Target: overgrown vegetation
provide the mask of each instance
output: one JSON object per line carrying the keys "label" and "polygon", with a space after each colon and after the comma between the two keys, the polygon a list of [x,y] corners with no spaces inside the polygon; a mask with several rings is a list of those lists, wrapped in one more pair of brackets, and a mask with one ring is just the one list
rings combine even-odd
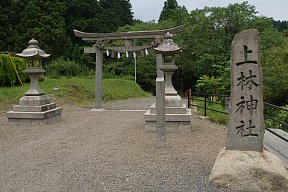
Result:
{"label": "overgrown vegetation", "polygon": [[[14,57],[8,55],[0,54],[0,87],[7,86],[21,85],[20,84],[20,82],[24,82],[23,83],[27,81],[27,75],[23,74],[23,72],[22,72],[25,68],[25,62],[24,60],[20,58]],[[18,72],[18,76],[17,74]]]}
{"label": "overgrown vegetation", "polygon": [[46,75],[52,78],[59,78],[62,76],[70,77],[73,76],[80,76],[85,77],[83,76],[88,76],[93,73],[93,71],[90,70],[84,65],[79,64],[72,60],[66,60],[62,58],[57,58],[59,59],[56,59],[46,65],[45,64]]}
{"label": "overgrown vegetation", "polygon": [[[62,78],[54,79],[48,78],[40,83],[39,85],[44,92],[51,97],[52,101],[56,102],[59,105],[72,105],[89,106],[93,106],[95,99],[95,79],[91,78],[69,77],[71,78],[64,77],[60,77]],[[145,97],[150,95],[141,89],[139,85],[130,80],[114,79],[103,79],[103,97],[104,101],[116,100],[120,100],[129,98],[140,97]],[[0,113],[7,112],[13,105],[17,104],[20,97],[22,97],[29,87],[29,84],[26,84],[22,87],[0,87]]]}
{"label": "overgrown vegetation", "polygon": [[[219,111],[228,112],[226,108],[223,106],[218,104],[210,103],[207,102],[206,105],[207,109],[206,110],[206,116],[213,122],[219,123],[224,125],[228,125],[229,118],[228,115],[227,115],[209,110],[207,110],[210,109],[217,110]],[[194,97],[193,104],[201,107],[197,107],[197,111],[199,115],[204,116],[205,114],[204,105],[204,98],[202,97]]]}
{"label": "overgrown vegetation", "polygon": [[[169,28],[185,24],[185,32],[176,35],[174,40],[184,51],[176,57],[176,63],[179,68],[175,73],[173,77],[174,86],[180,93],[191,87],[193,91],[208,92],[223,94],[229,94],[230,88],[230,61],[231,43],[236,33],[252,28],[259,30],[261,42],[261,64],[263,69],[264,89],[264,101],[278,105],[287,105],[288,85],[288,26],[287,21],[275,21],[258,13],[256,7],[252,6],[247,2],[231,4],[226,7],[206,7],[188,12],[185,6],[179,6],[176,0],[166,0],[158,21],[143,22],[138,20],[133,20],[132,6],[129,0],[60,0],[55,1],[41,0],[25,0],[21,1],[7,0],[0,5],[0,21],[1,25],[0,34],[0,50],[20,52],[27,47],[27,42],[33,37],[39,40],[40,47],[48,53],[52,54],[51,62],[45,65],[48,77],[58,78],[62,76],[82,76],[91,77],[95,69],[95,54],[83,54],[84,46],[91,46],[92,42],[88,43],[74,36],[73,29],[89,32],[115,32],[152,30]],[[137,53],[137,82],[144,90],[153,92],[155,88],[156,68],[156,61],[155,54],[149,50],[149,56],[142,57],[142,53]],[[103,77],[108,78],[118,78],[134,80],[134,60],[130,53],[129,57],[122,56],[120,60],[104,56]],[[0,61],[0,86],[13,86],[17,81],[8,60],[2,58],[2,65]],[[132,45],[149,45],[154,40],[140,39],[134,41]],[[103,41],[105,46],[124,45],[124,41]],[[9,75],[3,74],[3,65]]]}

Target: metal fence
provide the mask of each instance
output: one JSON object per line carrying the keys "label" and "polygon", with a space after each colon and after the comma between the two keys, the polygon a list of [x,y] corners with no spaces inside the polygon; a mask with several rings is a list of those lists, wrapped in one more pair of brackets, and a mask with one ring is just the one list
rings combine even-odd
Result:
{"label": "metal fence", "polygon": [[[192,92],[188,92],[188,107],[194,106],[199,108],[203,108],[205,118],[207,115],[207,111],[211,111],[228,115],[229,100],[230,100],[228,95],[215,94],[211,93],[202,93]],[[265,119],[268,119],[274,122],[287,128],[288,128],[288,124],[285,122],[278,120],[274,117],[272,117],[268,114],[264,114]],[[264,108],[268,108],[267,107],[284,111],[288,113],[288,109],[283,107],[278,106],[268,103],[264,102]],[[206,104],[209,103],[224,106],[224,110],[222,111],[210,108]],[[288,139],[270,129],[266,128],[264,128],[268,131],[282,139],[288,142]],[[198,101],[203,102],[203,105],[198,105],[194,102],[192,101]],[[216,98],[223,102],[218,102],[214,101],[215,96]],[[199,99],[199,97],[201,98],[203,99]]]}

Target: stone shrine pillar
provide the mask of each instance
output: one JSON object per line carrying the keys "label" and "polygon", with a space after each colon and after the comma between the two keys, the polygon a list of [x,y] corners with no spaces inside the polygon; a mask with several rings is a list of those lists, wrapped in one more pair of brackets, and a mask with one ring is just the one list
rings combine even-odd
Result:
{"label": "stone shrine pillar", "polygon": [[263,150],[264,124],[263,110],[262,81],[262,75],[259,54],[259,31],[252,29],[240,33],[236,35],[232,43],[231,66],[231,93],[229,113],[229,124],[226,147],[220,151],[212,170],[209,180],[214,184],[220,186],[224,186],[234,190],[245,191],[288,191],[288,173],[285,166],[277,156],[267,151]]}
{"label": "stone shrine pillar", "polygon": [[231,87],[229,125],[227,141],[227,149],[230,150],[253,151],[263,152],[264,123],[263,106],[263,99],[262,90],[263,86],[262,81],[262,75],[259,55],[259,39],[258,31],[254,30],[250,30],[236,35],[232,43],[231,78]]}
{"label": "stone shrine pillar", "polygon": [[[173,34],[168,33],[164,36],[164,40],[155,50],[158,55],[161,55],[162,59],[158,59],[163,63],[159,67],[160,70],[163,71],[165,79],[165,112],[166,130],[170,132],[191,132],[191,120],[192,118],[191,114],[191,110],[186,107],[186,104],[182,104],[181,97],[177,93],[173,86],[172,81],[172,76],[178,68],[175,64],[175,54],[182,50],[173,42]],[[145,123],[145,131],[156,131],[156,123],[157,119],[156,114],[156,109],[157,107],[154,103],[144,115]],[[158,99],[156,96],[156,100]]]}
{"label": "stone shrine pillar", "polygon": [[[163,62],[163,58],[162,54],[158,53],[156,53],[156,68],[157,78],[164,78],[164,75],[162,70],[160,70],[160,66],[161,66]],[[159,37],[158,36],[155,40],[156,43],[160,43],[161,42],[161,38]]]}
{"label": "stone shrine pillar", "polygon": [[156,117],[157,121],[156,125],[157,139],[158,137],[157,144],[158,146],[162,146],[165,145],[166,141],[166,135],[165,116],[165,83],[164,78],[156,78]]}
{"label": "stone shrine pillar", "polygon": [[45,71],[42,67],[42,60],[49,57],[51,55],[46,53],[38,47],[38,41],[34,39],[29,41],[29,45],[27,49],[23,50],[21,54],[15,54],[18,56],[26,59],[26,68],[23,72],[29,76],[31,80],[31,84],[29,90],[25,94],[25,96],[20,98],[19,105],[14,106],[12,111],[7,112],[6,115],[8,121],[13,123],[16,125],[20,125],[27,124],[25,125],[40,124],[44,124],[53,123],[61,119],[62,108],[56,107],[56,104],[50,102],[50,98],[38,87],[38,80],[40,76],[44,74]]}

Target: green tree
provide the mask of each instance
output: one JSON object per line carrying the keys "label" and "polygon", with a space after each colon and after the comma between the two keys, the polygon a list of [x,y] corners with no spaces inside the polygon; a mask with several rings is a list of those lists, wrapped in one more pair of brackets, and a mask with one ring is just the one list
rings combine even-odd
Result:
{"label": "green tree", "polygon": [[27,4],[24,9],[20,12],[19,17],[21,18],[19,25],[15,26],[19,34],[17,37],[17,42],[20,44],[16,47],[23,49],[27,47],[27,43],[31,38],[35,38],[39,41],[40,47],[48,53],[50,53],[55,57],[62,55],[66,55],[70,52],[71,43],[69,39],[66,35],[65,28],[64,29],[65,23],[64,19],[62,16],[64,9],[64,4],[59,1],[55,1],[53,2],[45,0],[29,0]]}
{"label": "green tree", "polygon": [[103,11],[102,11],[100,16],[101,22],[101,27],[100,25],[101,32],[111,32],[116,31],[118,27],[123,26],[127,24],[132,24],[133,20],[132,6],[129,0],[100,0],[99,2],[101,7]]}
{"label": "green tree", "polygon": [[170,19],[171,17],[174,13],[173,14],[174,10],[175,10],[179,7],[178,6],[177,0],[167,0],[164,2],[164,6],[160,14],[159,21],[159,22]]}
{"label": "green tree", "polygon": [[272,48],[264,54],[262,54],[262,59],[261,59],[263,71],[264,91],[264,99],[268,102],[273,103],[277,105],[283,105],[287,102],[288,86],[288,44],[284,47],[276,47]]}
{"label": "green tree", "polygon": [[[179,36],[179,43],[183,48],[183,52],[179,59],[181,62],[180,66],[184,80],[183,85],[184,89],[194,87],[195,89],[196,80],[205,75],[209,77],[223,77],[228,83],[230,78],[229,69],[230,62],[231,42],[236,34],[246,29],[255,28],[260,31],[261,41],[261,50],[262,52],[276,46],[281,46],[285,44],[284,36],[273,27],[272,19],[256,16],[257,12],[254,6],[249,5],[246,1],[240,4],[231,4],[227,7],[206,7],[203,9],[199,9],[192,11],[186,22],[185,32]],[[229,89],[229,85],[227,85],[227,89]]]}
{"label": "green tree", "polygon": [[0,37],[1,35],[0,42],[0,51],[17,51],[19,50],[18,43],[18,36],[21,35],[17,29],[18,24],[21,22],[19,15],[20,12],[24,9],[26,1],[25,0],[21,1],[9,0],[4,0],[6,1],[1,1],[0,6]]}

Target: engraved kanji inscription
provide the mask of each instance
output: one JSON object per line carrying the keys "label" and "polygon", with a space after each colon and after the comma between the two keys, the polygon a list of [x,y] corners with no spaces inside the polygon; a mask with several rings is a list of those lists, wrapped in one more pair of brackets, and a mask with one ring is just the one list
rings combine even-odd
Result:
{"label": "engraved kanji inscription", "polygon": [[250,100],[245,100],[244,96],[241,96],[240,99],[241,99],[240,102],[239,102],[235,105],[238,107],[235,113],[240,112],[240,114],[242,114],[244,109],[248,110],[249,111],[255,110],[257,109],[258,101],[258,100],[253,98],[253,95],[250,95]]}
{"label": "engraved kanji inscription", "polygon": [[256,75],[253,75],[252,70],[249,70],[249,75],[246,77],[244,74],[244,72],[240,72],[241,76],[237,78],[238,84],[235,86],[240,86],[242,91],[243,89],[244,91],[244,87],[247,86],[248,86],[249,90],[252,90],[253,86],[257,87],[260,85],[254,81],[258,78],[257,77]]}
{"label": "engraved kanji inscription", "polygon": [[254,125],[252,125],[252,120],[249,120],[248,125],[249,126],[245,127],[245,124],[243,120],[240,121],[241,124],[235,128],[238,130],[236,134],[238,135],[239,133],[242,138],[250,136],[253,137],[258,137],[258,134],[254,133],[253,134],[253,129],[256,129],[256,126]]}
{"label": "engraved kanji inscription", "polygon": [[251,94],[250,96],[250,100],[246,101],[246,106],[248,111],[249,110],[250,111],[254,109],[257,109],[258,101],[256,98],[255,100]]}
{"label": "engraved kanji inscription", "polygon": [[240,97],[241,101],[235,105],[238,107],[238,108],[235,113],[239,112],[238,111],[242,114],[243,113],[243,109],[245,109],[245,102],[246,104],[244,97],[245,96],[242,96]]}
{"label": "engraved kanji inscription", "polygon": [[240,132],[241,137],[243,138],[244,137],[245,127],[244,129],[245,126],[244,121],[240,121],[241,125],[236,127],[237,131],[238,129],[237,136]]}
{"label": "engraved kanji inscription", "polygon": [[245,64],[255,64],[259,63],[255,60],[248,60],[248,54],[252,54],[252,50],[250,50],[249,51],[248,46],[244,45],[244,61],[238,62],[235,64],[238,66]]}
{"label": "engraved kanji inscription", "polygon": [[252,90],[253,85],[257,87],[260,85],[253,80],[258,77],[256,75],[252,75],[252,70],[249,70],[249,75],[250,76],[246,77],[246,82],[245,86],[248,86],[249,90]]}

